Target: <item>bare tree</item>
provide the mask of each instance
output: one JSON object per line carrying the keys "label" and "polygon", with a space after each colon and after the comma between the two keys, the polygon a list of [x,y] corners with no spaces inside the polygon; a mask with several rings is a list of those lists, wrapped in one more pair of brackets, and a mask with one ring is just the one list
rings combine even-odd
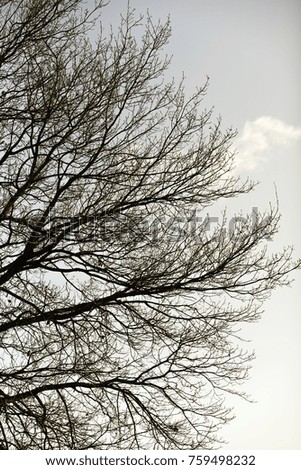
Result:
{"label": "bare tree", "polygon": [[[200,111],[200,104],[206,91],[206,84],[189,99],[185,99],[183,86],[165,82],[164,73],[169,63],[160,53],[170,34],[169,24],[153,24],[151,17],[137,19],[130,10],[123,19],[118,32],[105,36],[99,20],[103,2],[92,11],[83,11],[81,0],[1,0],[0,111],[0,161],[1,169],[0,244],[0,348],[0,447],[7,449],[174,448],[185,449],[210,448],[217,444],[219,427],[232,417],[224,402],[225,393],[242,393],[234,386],[247,377],[250,355],[238,348],[234,333],[240,324],[258,319],[262,303],[275,287],[287,282],[286,275],[299,264],[291,262],[291,249],[272,255],[267,254],[266,239],[277,232],[278,212],[272,208],[269,214],[240,217],[229,232],[224,218],[209,231],[210,217],[197,224],[195,214],[222,198],[231,198],[251,190],[252,182],[241,183],[232,173],[234,157],[230,147],[235,132],[221,130],[220,122],[213,123],[211,111]],[[89,30],[99,28],[98,40],[89,42]]]}

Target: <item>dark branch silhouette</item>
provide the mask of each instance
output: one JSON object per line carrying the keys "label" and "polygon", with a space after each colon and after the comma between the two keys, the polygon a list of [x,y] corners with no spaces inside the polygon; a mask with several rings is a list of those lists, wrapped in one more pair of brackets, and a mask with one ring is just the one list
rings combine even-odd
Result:
{"label": "dark branch silhouette", "polygon": [[[170,61],[160,55],[170,35],[170,24],[154,24],[151,17],[137,18],[130,9],[123,19],[118,32],[106,35],[100,23],[103,1],[91,12],[81,11],[81,0],[5,0],[0,2],[1,13],[0,44],[0,344],[0,447],[4,449],[125,449],[143,448],[186,449],[213,448],[219,441],[218,430],[232,415],[223,402],[226,393],[244,394],[236,386],[247,377],[251,355],[241,350],[235,337],[238,325],[258,320],[263,302],[274,288],[287,283],[287,274],[299,265],[291,260],[291,249],[272,255],[265,242],[277,232],[279,214],[273,207],[268,213],[238,219],[231,230],[226,230],[226,220],[222,218],[212,231],[208,230],[209,218],[194,226],[194,214],[225,198],[232,198],[252,190],[253,184],[234,177],[235,157],[230,147],[235,133],[231,130],[222,131],[220,121],[213,122],[211,111],[200,110],[207,83],[190,98],[185,99],[183,84],[167,83],[163,78]],[[88,40],[91,29],[99,36],[93,43]]]}

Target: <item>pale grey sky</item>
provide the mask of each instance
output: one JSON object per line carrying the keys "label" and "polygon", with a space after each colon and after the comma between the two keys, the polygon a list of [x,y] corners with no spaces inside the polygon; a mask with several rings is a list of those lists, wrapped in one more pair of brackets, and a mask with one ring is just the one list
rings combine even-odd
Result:
{"label": "pale grey sky", "polygon": [[[170,73],[178,79],[185,72],[187,94],[191,94],[209,75],[210,85],[205,103],[208,108],[214,105],[217,115],[221,114],[226,127],[232,125],[240,131],[235,143],[238,150],[238,167],[241,174],[262,182],[256,191],[240,200],[240,208],[250,212],[254,205],[263,210],[275,201],[274,182],[277,188],[282,216],[280,233],[273,242],[276,252],[284,245],[295,244],[296,252],[300,258],[301,199],[299,185],[301,171],[301,122],[300,103],[301,63],[299,53],[301,38],[301,0],[131,0],[131,4],[140,14],[149,10],[154,19],[166,19],[170,13],[172,32],[172,37],[165,52],[173,55]],[[265,312],[261,322],[243,329],[243,335],[251,341],[250,348],[255,349],[257,358],[251,371],[251,377],[244,387],[258,403],[250,404],[235,400],[235,413],[237,418],[222,431],[229,443],[225,448],[234,449],[301,449],[301,364],[300,271],[294,275],[296,280],[292,287],[279,289],[265,305]],[[104,10],[104,21],[117,24],[120,12],[125,11],[127,0],[111,0],[111,4]]]}

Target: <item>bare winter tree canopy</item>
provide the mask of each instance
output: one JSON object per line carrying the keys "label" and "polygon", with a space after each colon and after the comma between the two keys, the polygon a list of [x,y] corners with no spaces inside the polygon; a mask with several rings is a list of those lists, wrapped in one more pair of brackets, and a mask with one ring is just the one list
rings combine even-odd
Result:
{"label": "bare winter tree canopy", "polygon": [[[225,218],[208,231],[209,218],[195,225],[195,214],[223,198],[232,198],[252,189],[252,183],[241,183],[232,170],[235,159],[230,147],[235,132],[224,130],[200,105],[206,91],[206,84],[189,99],[184,96],[183,86],[163,79],[169,63],[162,50],[170,35],[170,24],[154,24],[151,17],[138,18],[129,10],[116,33],[101,28],[102,1],[93,11],[83,10],[84,2],[80,0],[0,0],[0,245],[0,449],[209,449],[218,443],[220,426],[231,418],[231,411],[224,406],[225,394],[238,392],[235,387],[246,378],[250,355],[238,348],[235,333],[241,324],[258,319],[263,302],[275,287],[288,282],[286,275],[299,264],[291,261],[291,249],[271,254],[266,241],[277,232],[278,211],[241,218],[228,231]],[[91,29],[98,38],[92,41]]]}

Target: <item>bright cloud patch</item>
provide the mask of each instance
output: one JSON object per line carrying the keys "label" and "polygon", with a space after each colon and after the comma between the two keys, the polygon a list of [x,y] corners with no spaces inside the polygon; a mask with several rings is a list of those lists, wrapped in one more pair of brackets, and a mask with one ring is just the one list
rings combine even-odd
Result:
{"label": "bright cloud patch", "polygon": [[277,147],[286,147],[297,141],[301,141],[301,128],[289,125],[280,120],[267,116],[263,116],[252,122],[247,121],[240,136],[237,139],[235,143],[238,152],[237,159],[237,170],[253,170],[271,158]]}

